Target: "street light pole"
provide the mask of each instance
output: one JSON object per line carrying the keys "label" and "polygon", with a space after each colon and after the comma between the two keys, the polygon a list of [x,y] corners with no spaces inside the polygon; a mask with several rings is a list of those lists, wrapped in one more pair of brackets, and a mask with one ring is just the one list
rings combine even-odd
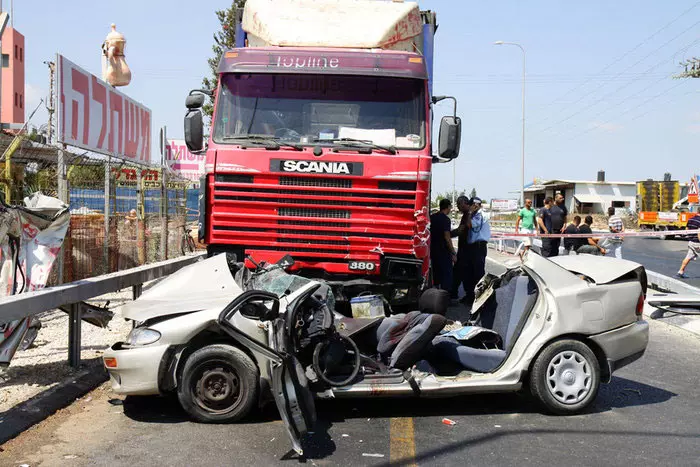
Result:
{"label": "street light pole", "polygon": [[522,104],[522,125],[521,148],[521,187],[520,191],[521,195],[521,206],[524,205],[525,198],[524,200],[525,158],[525,92],[526,70],[526,57],[525,50],[522,45],[512,42],[496,41],[493,45],[512,45],[518,47],[522,52],[522,98],[521,96]]}

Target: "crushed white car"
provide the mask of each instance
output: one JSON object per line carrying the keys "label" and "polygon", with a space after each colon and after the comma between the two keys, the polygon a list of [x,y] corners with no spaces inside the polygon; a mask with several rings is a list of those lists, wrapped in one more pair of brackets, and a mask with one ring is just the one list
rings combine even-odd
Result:
{"label": "crushed white car", "polygon": [[586,409],[595,399],[600,383],[609,381],[615,370],[643,356],[648,342],[648,325],[642,316],[647,285],[645,269],[637,263],[611,258],[582,255],[549,260],[529,251],[521,263],[498,276],[486,275],[477,288],[478,295],[466,327],[448,321],[439,310],[428,307],[410,313],[376,318],[352,319],[335,312],[333,292],[323,283],[284,272],[293,259],[287,257],[278,265],[264,265],[251,272],[240,263],[230,263],[223,254],[196,263],[163,280],[120,311],[137,324],[126,340],[113,345],[103,356],[115,392],[131,395],[176,393],[183,408],[195,419],[204,422],[233,422],[241,419],[271,397],[276,402],[295,449],[302,453],[301,438],[315,423],[314,397],[447,396],[491,392],[513,392],[527,386],[548,411],[559,414],[576,414]]}

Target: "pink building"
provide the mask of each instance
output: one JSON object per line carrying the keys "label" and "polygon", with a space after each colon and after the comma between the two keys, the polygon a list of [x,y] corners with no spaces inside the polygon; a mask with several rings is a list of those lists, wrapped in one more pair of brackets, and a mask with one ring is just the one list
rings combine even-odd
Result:
{"label": "pink building", "polygon": [[25,39],[23,35],[11,27],[7,27],[2,36],[2,55],[1,59],[2,71],[0,86],[1,97],[0,102],[0,121],[4,124],[23,124],[25,120]]}

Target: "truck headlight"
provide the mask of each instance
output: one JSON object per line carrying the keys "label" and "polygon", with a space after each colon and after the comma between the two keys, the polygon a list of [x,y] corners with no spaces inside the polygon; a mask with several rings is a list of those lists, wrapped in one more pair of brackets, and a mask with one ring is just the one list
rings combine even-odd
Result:
{"label": "truck headlight", "polygon": [[141,327],[137,327],[132,330],[127,337],[126,344],[137,346],[142,346],[151,344],[158,341],[161,337],[160,332],[152,329]]}

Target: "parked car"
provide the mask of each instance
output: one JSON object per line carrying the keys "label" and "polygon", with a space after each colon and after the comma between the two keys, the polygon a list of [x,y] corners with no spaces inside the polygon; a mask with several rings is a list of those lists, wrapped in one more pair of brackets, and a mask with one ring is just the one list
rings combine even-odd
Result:
{"label": "parked car", "polygon": [[474,327],[461,327],[428,307],[406,314],[375,318],[353,319],[335,312],[334,296],[327,284],[285,273],[290,257],[275,265],[263,265],[252,271],[219,255],[186,267],[161,282],[122,309],[123,316],[138,323],[124,342],[118,342],[105,352],[104,359],[115,392],[130,395],[176,393],[182,407],[195,419],[202,422],[231,422],[240,420],[267,400],[274,399],[295,448],[301,454],[301,438],[315,422],[314,397],[440,396],[517,391],[526,385],[548,411],[558,414],[576,414],[586,409],[594,400],[601,382],[608,382],[615,370],[641,357],[648,343],[648,323],[641,318],[647,286],[644,267],[629,261],[585,255],[547,259],[529,251],[521,263],[498,275],[486,275],[480,284],[471,316]]}

